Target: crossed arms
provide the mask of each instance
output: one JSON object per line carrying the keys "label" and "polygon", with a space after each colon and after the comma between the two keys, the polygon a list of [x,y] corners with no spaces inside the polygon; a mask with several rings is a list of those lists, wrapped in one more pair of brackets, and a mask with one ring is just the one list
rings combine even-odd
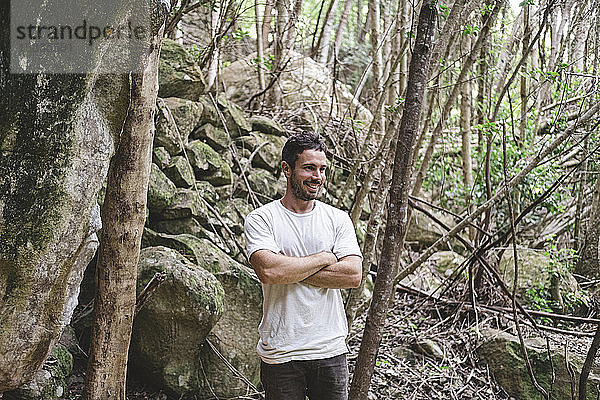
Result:
{"label": "crossed arms", "polygon": [[303,281],[312,285],[324,288],[346,288],[359,287],[361,280],[362,258],[356,255],[348,255],[338,260],[332,252],[322,252],[303,257],[293,257],[275,253],[269,250],[258,250],[251,255],[250,262],[261,282],[265,284],[284,284],[295,283]]}

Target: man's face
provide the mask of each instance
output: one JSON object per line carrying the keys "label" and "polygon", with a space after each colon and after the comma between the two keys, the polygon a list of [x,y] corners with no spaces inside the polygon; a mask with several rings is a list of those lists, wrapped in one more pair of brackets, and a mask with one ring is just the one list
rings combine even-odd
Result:
{"label": "man's face", "polygon": [[324,152],[315,150],[304,150],[297,158],[294,169],[288,168],[288,171],[284,170],[293,195],[300,200],[309,201],[318,198],[325,181],[326,157]]}

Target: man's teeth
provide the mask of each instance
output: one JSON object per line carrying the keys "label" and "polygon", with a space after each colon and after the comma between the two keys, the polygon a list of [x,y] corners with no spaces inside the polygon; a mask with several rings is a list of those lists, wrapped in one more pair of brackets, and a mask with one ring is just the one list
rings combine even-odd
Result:
{"label": "man's teeth", "polygon": [[306,183],[307,186],[313,189],[317,189],[319,188],[319,184],[314,184]]}

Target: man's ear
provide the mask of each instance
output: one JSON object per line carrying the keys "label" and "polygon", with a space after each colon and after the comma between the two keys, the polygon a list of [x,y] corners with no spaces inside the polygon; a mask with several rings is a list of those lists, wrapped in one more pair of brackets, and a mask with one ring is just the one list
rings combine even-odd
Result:
{"label": "man's ear", "polygon": [[282,161],[281,164],[281,168],[286,178],[289,178],[291,175],[292,169],[289,164],[285,161]]}

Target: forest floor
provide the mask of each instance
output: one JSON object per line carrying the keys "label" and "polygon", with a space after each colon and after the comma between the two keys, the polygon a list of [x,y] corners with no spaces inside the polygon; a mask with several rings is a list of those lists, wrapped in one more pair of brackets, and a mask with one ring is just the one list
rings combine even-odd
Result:
{"label": "forest floor", "polygon": [[[389,313],[369,394],[369,400],[393,399],[414,400],[461,399],[506,400],[511,398],[497,384],[485,364],[478,362],[476,349],[482,338],[475,328],[475,315],[471,310],[468,302],[450,307],[434,300],[415,295],[409,291],[396,291],[395,303]],[[161,391],[151,389],[133,378],[128,380],[127,400],[178,400]],[[351,352],[349,356],[349,367],[352,375],[367,315],[365,311],[354,322],[349,341]],[[570,349],[584,356],[592,338],[580,338],[551,334],[551,340],[556,343],[568,343]],[[502,315],[482,312],[477,315],[478,326],[505,329],[511,325],[510,321]],[[82,361],[71,378],[67,399],[82,399],[84,365]],[[425,341],[433,344],[428,350],[416,344]],[[536,335],[531,329],[523,327],[525,336]],[[260,393],[242,399],[261,399]],[[458,300],[459,294],[450,297]]]}

